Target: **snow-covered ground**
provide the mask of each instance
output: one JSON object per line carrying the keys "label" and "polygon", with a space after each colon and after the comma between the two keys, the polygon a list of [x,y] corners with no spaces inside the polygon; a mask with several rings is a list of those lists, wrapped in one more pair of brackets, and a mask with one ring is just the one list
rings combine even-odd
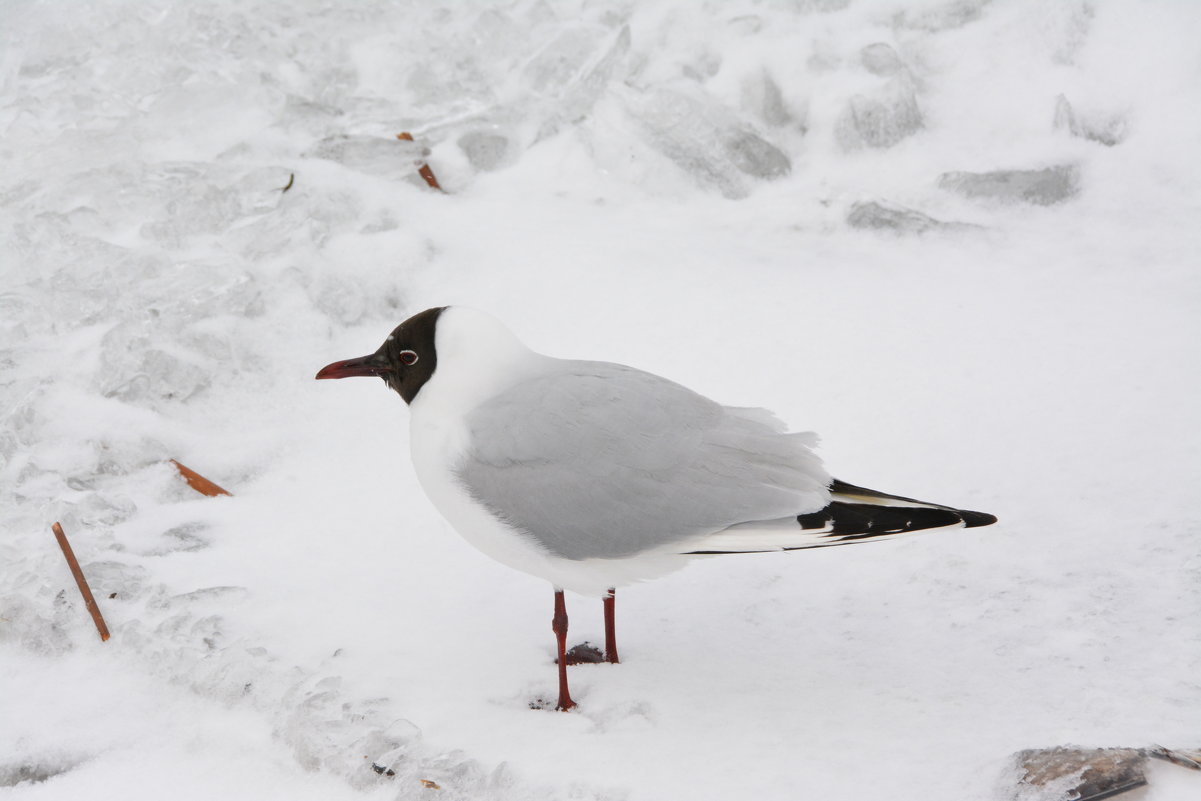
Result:
{"label": "snow-covered ground", "polygon": [[[1201,746],[1201,158],[1201,3],[1004,0],[725,2],[9,2],[0,7],[0,799],[95,799],[994,799],[1008,796],[1015,750],[1054,746]],[[451,302],[487,308],[544,353],[624,362],[665,375],[729,404],[768,406],[798,429],[820,431],[830,472],[850,482],[998,514],[999,526],[852,548],[714,559],[618,594],[621,665],[573,667],[577,712],[530,710],[554,691],[550,587],[475,553],[431,510],[408,462],[406,408],[376,381],[313,382],[322,364],[369,352],[409,313]],[[62,521],[114,633],[101,644],[49,530]],[[1197,798],[1201,777],[1168,765],[1153,767],[1150,801]],[[602,636],[600,603],[569,595],[573,642]],[[202,498],[177,478],[173,457],[233,491],[233,498]],[[414,158],[426,158],[449,193],[431,192],[415,174]]]}

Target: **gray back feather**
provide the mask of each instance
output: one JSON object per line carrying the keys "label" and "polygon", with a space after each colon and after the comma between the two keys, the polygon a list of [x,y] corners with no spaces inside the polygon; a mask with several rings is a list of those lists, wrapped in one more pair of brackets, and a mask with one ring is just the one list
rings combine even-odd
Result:
{"label": "gray back feather", "polygon": [[568,559],[618,558],[716,531],[734,524],[801,514],[826,506],[829,478],[811,449],[815,435],[783,433],[783,425],[765,410],[725,407],[666,379],[621,365],[599,362],[556,360],[546,374],[518,384],[474,409],[467,418],[472,444],[457,469],[459,479],[474,498],[511,525],[527,533],[551,554]]}

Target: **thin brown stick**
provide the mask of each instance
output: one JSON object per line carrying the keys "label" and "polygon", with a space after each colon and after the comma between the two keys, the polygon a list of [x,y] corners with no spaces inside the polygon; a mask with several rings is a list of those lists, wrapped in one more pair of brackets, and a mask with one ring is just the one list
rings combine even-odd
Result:
{"label": "thin brown stick", "polygon": [[207,496],[212,497],[223,495],[229,496],[233,494],[175,460],[171,459],[170,461],[177,469],[191,487],[198,492]]}
{"label": "thin brown stick", "polygon": [[85,602],[86,607],[90,613],[102,640],[107,641],[110,635],[105,622],[84,575],[62,528],[59,522],[55,522],[52,526],[53,531]]}
{"label": "thin brown stick", "polygon": [[[424,179],[428,186],[438,191],[445,192],[440,185],[428,164],[422,164],[418,170],[420,176]],[[412,135],[407,132],[403,132],[397,135],[398,139],[404,141],[413,141]]]}

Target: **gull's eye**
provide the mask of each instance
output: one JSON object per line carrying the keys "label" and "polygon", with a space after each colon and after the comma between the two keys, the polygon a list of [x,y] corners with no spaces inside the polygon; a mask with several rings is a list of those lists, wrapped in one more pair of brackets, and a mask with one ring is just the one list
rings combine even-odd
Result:
{"label": "gull's eye", "polygon": [[411,350],[403,350],[398,355],[400,362],[405,365],[412,365],[418,361],[418,354]]}

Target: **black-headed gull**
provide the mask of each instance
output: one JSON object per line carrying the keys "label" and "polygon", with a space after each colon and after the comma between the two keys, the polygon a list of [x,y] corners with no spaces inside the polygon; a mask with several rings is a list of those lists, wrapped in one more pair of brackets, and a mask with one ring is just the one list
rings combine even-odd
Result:
{"label": "black-headed gull", "polygon": [[726,407],[667,379],[620,364],[552,358],[529,350],[496,318],[475,309],[455,306],[429,309],[401,323],[374,354],[325,366],[317,379],[378,375],[410,405],[410,452],[418,479],[438,511],[473,545],[503,563],[553,583],[559,675],[558,710],[575,707],[568,690],[564,588],[604,599],[607,661],[618,662],[614,633],[614,588],[668,573],[699,555],[792,550],[873,541],[923,530],[990,525],[994,516],[877,492],[830,478],[814,451],[813,433],[787,433],[777,417],[762,409]]}

